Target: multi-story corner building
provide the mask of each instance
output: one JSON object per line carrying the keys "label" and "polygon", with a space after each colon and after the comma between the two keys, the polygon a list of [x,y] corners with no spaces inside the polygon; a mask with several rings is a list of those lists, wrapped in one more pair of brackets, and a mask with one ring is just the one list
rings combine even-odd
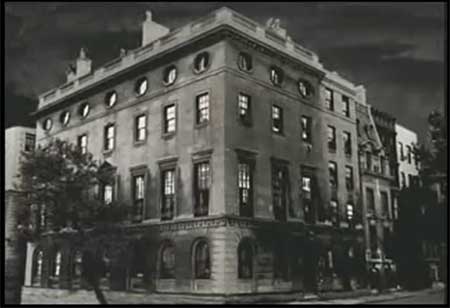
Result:
{"label": "multi-story corner building", "polygon": [[[65,84],[40,96],[37,113],[37,143],[46,143],[52,138],[67,139],[116,169],[118,174],[114,185],[107,184],[101,191],[105,202],[118,198],[134,209],[129,226],[130,237],[134,238],[126,257],[119,259],[125,270],[113,266],[105,275],[104,288],[133,290],[140,289],[169,293],[224,294],[306,291],[316,288],[319,279],[321,288],[342,289],[344,275],[359,282],[364,271],[364,237],[362,223],[356,123],[357,107],[365,102],[364,89],[323,68],[316,54],[295,43],[273,18],[263,26],[231,10],[223,8],[185,26],[171,31],[153,21],[149,12],[143,26],[143,45],[135,50],[123,51],[120,57],[94,71],[86,54],[82,50],[75,69],[70,70]],[[81,258],[76,246],[67,244],[63,236],[43,233],[41,242],[29,244],[26,286],[74,288],[79,286],[78,266]]]}
{"label": "multi-story corner building", "polygon": [[364,204],[363,208],[366,251],[366,260],[368,268],[376,268],[387,286],[393,287],[395,283],[395,278],[396,266],[392,259],[393,255],[392,239],[393,229],[393,219],[397,218],[397,209],[392,207],[392,188],[395,187],[395,177],[390,170],[390,166],[388,157],[389,153],[383,145],[381,137],[377,129],[372,112],[372,107],[369,105],[357,104],[358,149],[360,163],[362,200]]}
{"label": "multi-story corner building", "polygon": [[395,126],[397,142],[398,173],[399,183],[399,188],[407,187],[411,186],[414,181],[418,179],[420,164],[418,157],[415,152],[415,148],[417,147],[418,143],[418,138],[416,133],[409,129],[397,123]]}
{"label": "multi-story corner building", "polygon": [[35,145],[35,128],[20,126],[16,126],[5,129],[5,196],[4,202],[5,226],[5,240],[4,244],[5,258],[5,275],[6,279],[5,290],[5,303],[18,303],[20,298],[20,288],[23,284],[24,276],[23,278],[25,259],[25,248],[21,241],[18,240],[18,215],[20,204],[23,200],[23,192],[21,191],[20,164],[23,158],[22,151],[28,152],[33,150]]}

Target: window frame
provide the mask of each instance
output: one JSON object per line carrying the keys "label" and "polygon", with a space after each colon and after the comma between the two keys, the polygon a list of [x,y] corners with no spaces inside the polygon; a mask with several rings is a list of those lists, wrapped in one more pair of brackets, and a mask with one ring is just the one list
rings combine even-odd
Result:
{"label": "window frame", "polygon": [[[78,115],[79,115],[81,119],[85,119],[89,115],[91,108],[90,104],[87,101],[80,104],[78,111]],[[84,114],[85,107],[87,110],[86,114]]]}
{"label": "window frame", "polygon": [[[115,142],[116,136],[116,132],[115,123],[109,123],[104,126],[103,146],[103,151],[106,152],[111,152],[115,149],[115,145],[116,141]],[[112,131],[112,136],[113,137],[109,136],[109,129],[111,129],[112,127],[113,133]],[[110,149],[109,145],[109,140],[112,139],[112,145]]]}
{"label": "window frame", "polygon": [[25,152],[33,152],[35,148],[36,144],[36,134],[26,132],[25,134],[24,149]]}
{"label": "window frame", "polygon": [[[334,111],[335,110],[334,101],[334,91],[331,89],[326,87],[325,90],[325,103],[326,109],[330,111]],[[327,97],[328,93],[330,94],[330,97]]]}
{"label": "window frame", "polygon": [[[171,165],[170,167],[166,167],[162,168],[160,172],[161,194],[161,203],[160,207],[161,219],[163,221],[169,220],[173,220],[175,216],[176,209],[177,203],[177,169],[176,165]],[[169,212],[168,215],[164,215],[165,211],[162,210],[166,208],[166,202],[171,201],[169,208],[165,210]],[[166,176],[170,173],[172,173],[172,177],[170,182]],[[173,193],[166,193],[168,188]],[[168,183],[170,186],[166,186]]]}
{"label": "window frame", "polygon": [[[176,65],[174,64],[172,64],[164,68],[163,73],[163,84],[166,86],[170,86],[174,84],[178,78],[178,69]],[[175,72],[175,77],[171,80],[169,79],[171,75],[171,72]]]}
{"label": "window frame", "polygon": [[[338,188],[338,167],[336,162],[334,161],[329,161],[328,164],[328,169],[329,185],[332,190]],[[334,171],[331,170],[334,169]],[[334,185],[333,183],[334,180]],[[331,167],[332,166],[334,167]]]}
{"label": "window frame", "polygon": [[[252,72],[253,70],[253,59],[251,55],[249,53],[241,51],[242,52],[239,52],[237,59],[238,68],[242,71],[247,72]],[[243,68],[241,59],[245,59],[249,61],[245,62],[249,65],[248,66]]]}
{"label": "window frame", "polygon": [[[238,118],[241,124],[248,126],[252,126],[252,99],[250,95],[239,91],[238,95],[237,104],[238,114]],[[247,109],[242,108],[241,103],[245,102],[244,101],[243,98],[246,98]],[[241,114],[241,110],[246,110],[245,115]]]}
{"label": "window frame", "polygon": [[[135,85],[134,91],[137,97],[139,97],[143,96],[148,92],[149,86],[149,82],[147,77],[145,76],[141,76],[143,77],[140,77],[136,80]],[[141,87],[145,82],[145,88],[142,93],[141,91]]]}
{"label": "window frame", "polygon": [[45,119],[42,123],[42,127],[44,130],[44,131],[48,132],[52,129],[53,125],[53,121],[52,118],[49,117]]}
{"label": "window frame", "polygon": [[[202,51],[195,56],[193,62],[193,69],[194,73],[199,74],[200,74],[207,71],[211,65],[211,56],[209,52],[207,51]],[[197,61],[199,61],[199,58],[206,55],[206,65],[202,68],[198,69],[197,66]]]}
{"label": "window frame", "polygon": [[[147,118],[147,113],[141,113],[135,116],[134,117],[134,143],[137,144],[141,143],[145,143],[147,139],[147,129],[148,123]],[[140,119],[141,119],[143,118],[144,123],[143,127],[140,127]],[[139,139],[141,132],[143,135],[142,139]]]}
{"label": "window frame", "polygon": [[[273,216],[276,221],[280,221],[285,222],[288,218],[288,211],[290,207],[290,190],[291,192],[290,185],[289,164],[286,162],[274,159],[272,159],[271,164],[271,182],[272,198]],[[279,178],[280,171],[282,175],[282,178]],[[278,207],[277,200],[279,200],[280,204]]]}
{"label": "window frame", "polygon": [[344,152],[346,156],[351,157],[353,153],[352,152],[352,142],[351,137],[352,139],[351,133],[347,131],[343,131],[342,133],[343,139],[344,148]]}
{"label": "window frame", "polygon": [[[88,153],[88,135],[87,133],[83,133],[83,134],[77,136],[77,145],[80,149],[82,155],[83,153],[83,155]],[[86,140],[86,142],[84,146],[83,147],[82,141],[84,137]]]}
{"label": "window frame", "polygon": [[336,131],[336,127],[331,125],[327,125],[327,145],[329,152],[333,152],[332,153],[336,152],[337,144]]}
{"label": "window frame", "polygon": [[[159,259],[158,276],[159,279],[175,279],[176,277],[175,272],[176,274],[176,247],[172,240],[165,240],[160,244],[160,248],[158,254]],[[170,253],[171,253],[170,257],[171,261],[169,262],[173,262],[172,267],[172,268],[164,266],[166,263],[164,260],[164,253],[166,249],[171,249]]]}
{"label": "window frame", "polygon": [[[353,191],[355,187],[354,182],[354,176],[353,167],[348,165],[346,165],[345,168],[345,185],[347,190],[349,191]],[[350,174],[350,176],[347,175]]]}
{"label": "window frame", "polygon": [[[193,245],[192,251],[193,265],[193,279],[197,280],[204,279],[211,279],[212,260],[211,255],[211,249],[208,240],[204,238],[199,238],[201,239],[196,239]],[[198,257],[199,253],[198,252],[199,247],[207,247],[204,248],[206,252],[206,256],[205,260],[200,260],[205,263],[204,268],[204,272],[199,274],[199,265],[200,261]]]}
{"label": "window frame", "polygon": [[[239,243],[237,249],[237,259],[238,267],[237,271],[238,275],[238,279],[242,279],[243,280],[248,279],[252,279],[254,275],[254,265],[255,251],[254,246],[249,238],[243,238]],[[241,257],[242,253],[241,253],[245,248],[247,253],[248,251],[250,255],[246,257],[246,263],[243,263]],[[244,275],[244,268],[247,266],[249,269],[247,275]]]}
{"label": "window frame", "polygon": [[[273,65],[272,65],[269,70],[269,78],[273,86],[281,87],[283,85],[284,79],[284,73],[283,69],[277,66]],[[277,76],[277,79],[275,79],[275,76]]]}
{"label": "window frame", "polygon": [[343,105],[342,112],[345,117],[349,118],[351,117],[350,112],[350,97],[346,96],[347,95],[343,95],[342,94],[341,99]]}
{"label": "window frame", "polygon": [[[118,95],[116,91],[114,90],[110,90],[112,91],[108,91],[105,95],[104,102],[107,108],[110,109],[114,107],[117,104],[118,100]],[[114,100],[111,104],[111,99],[114,95],[115,99]]]}
{"label": "window frame", "polygon": [[[310,144],[312,144],[312,117],[308,116],[302,115],[300,119],[301,131],[301,138],[303,142]],[[304,121],[305,119],[305,123]],[[306,137],[305,135],[306,133]]]}
{"label": "window frame", "polygon": [[[195,102],[195,125],[196,127],[200,127],[208,125],[210,121],[210,115],[211,117],[210,110],[211,96],[209,91],[205,91],[196,95]],[[207,97],[206,103],[206,107],[200,108],[201,98],[203,97]],[[206,111],[205,115],[202,115],[202,110],[206,110]]]}
{"label": "window frame", "polygon": [[[194,194],[194,207],[193,209],[194,213],[194,217],[201,217],[209,215],[209,210],[211,198],[212,178],[212,171],[211,158],[201,159],[203,160],[194,161],[193,167],[194,171],[193,182],[194,186],[193,190]],[[205,178],[199,179],[199,166],[207,166],[208,168],[204,170],[205,174]],[[201,198],[207,198],[207,204],[202,206],[199,201],[204,199]],[[199,187],[203,184],[208,187]],[[200,183],[201,180],[204,183]]]}
{"label": "window frame", "polygon": [[67,127],[69,123],[71,118],[71,114],[69,110],[65,110],[61,112],[60,115],[59,119],[62,126],[63,127]]}
{"label": "window frame", "polygon": [[[132,204],[133,208],[132,207],[133,212],[130,213],[130,219],[136,222],[140,222],[146,219],[147,209],[149,180],[148,169],[146,165],[141,165],[137,166],[129,168],[130,180],[130,187],[131,187],[130,191]],[[139,206],[136,207],[136,191],[136,177],[143,177],[143,198],[141,208],[139,212]]]}
{"label": "window frame", "polygon": [[[177,103],[175,102],[171,102],[162,106],[163,110],[163,136],[168,136],[176,134],[177,130]],[[173,118],[168,118],[168,112],[170,108],[174,108],[173,114]],[[169,130],[170,124],[172,120],[173,122],[173,130]]]}
{"label": "window frame", "polygon": [[[278,105],[272,103],[271,108],[271,120],[272,118],[271,125],[271,131],[279,135],[283,135],[284,133],[284,125],[283,108]],[[275,110],[278,110],[278,119],[275,118]]]}

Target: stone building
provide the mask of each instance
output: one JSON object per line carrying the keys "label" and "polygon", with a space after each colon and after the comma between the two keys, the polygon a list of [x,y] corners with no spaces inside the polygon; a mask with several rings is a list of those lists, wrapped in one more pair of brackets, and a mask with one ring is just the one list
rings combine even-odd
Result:
{"label": "stone building", "polygon": [[418,138],[416,133],[409,129],[399,124],[396,124],[395,127],[397,143],[398,170],[399,186],[400,188],[404,187],[408,187],[414,184],[412,182],[418,179],[420,163],[419,162],[418,157],[415,153],[415,149],[418,145]]}
{"label": "stone building", "polygon": [[[101,189],[104,200],[120,199],[135,210],[129,224],[129,235],[134,239],[126,256],[120,256],[105,275],[104,289],[168,293],[222,294],[248,294],[340,289],[346,284],[356,287],[364,286],[364,259],[363,204],[360,200],[360,176],[358,169],[357,105],[366,108],[364,89],[325,69],[316,54],[294,43],[274,18],[263,26],[227,8],[223,8],[185,26],[171,30],[154,22],[149,12],[143,26],[142,46],[134,50],[122,51],[120,57],[91,72],[89,56],[82,50],[75,66],[68,69],[68,82],[41,95],[37,112],[37,143],[44,143],[53,138],[67,139],[117,169],[115,184]],[[28,245],[26,287],[80,288],[79,271],[81,256],[67,235],[43,232],[40,241]]]}
{"label": "stone building", "polygon": [[[392,204],[396,201],[393,198],[393,191],[395,191],[395,175],[389,168],[396,165],[390,163],[389,154],[390,156],[389,147],[384,146],[381,136],[376,126],[371,106],[358,104],[357,109],[358,151],[360,164],[362,200],[364,204],[363,209],[366,250],[366,259],[368,270],[376,269],[384,283],[389,287],[395,287],[395,278],[396,266],[392,259],[393,255],[393,237],[394,219],[396,219],[398,214],[397,210]],[[387,143],[386,134],[383,138]],[[392,139],[390,142],[392,147]]]}

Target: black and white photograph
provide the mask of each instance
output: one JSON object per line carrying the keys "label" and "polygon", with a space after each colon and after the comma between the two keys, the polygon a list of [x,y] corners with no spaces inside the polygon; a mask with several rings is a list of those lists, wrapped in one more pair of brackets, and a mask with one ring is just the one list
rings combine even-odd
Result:
{"label": "black and white photograph", "polygon": [[38,305],[270,305],[423,305],[448,306],[448,2],[38,2],[3,2],[3,118],[4,124],[3,293],[1,306]]}

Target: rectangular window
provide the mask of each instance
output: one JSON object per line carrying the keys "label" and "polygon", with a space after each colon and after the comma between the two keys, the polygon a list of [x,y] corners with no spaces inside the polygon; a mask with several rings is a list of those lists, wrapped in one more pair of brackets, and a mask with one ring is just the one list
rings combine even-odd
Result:
{"label": "rectangular window", "polygon": [[311,131],[312,127],[311,118],[306,116],[302,116],[301,119],[301,133],[302,141],[309,143],[313,142],[312,141],[311,135]]}
{"label": "rectangular window", "polygon": [[343,134],[344,152],[347,156],[351,156],[352,154],[352,149],[351,136],[350,132],[344,131]]}
{"label": "rectangular window", "polygon": [[248,95],[241,93],[238,96],[238,102],[239,118],[242,123],[247,125],[251,124],[251,97]]}
{"label": "rectangular window", "polygon": [[337,180],[337,165],[335,162],[331,162],[330,160],[328,167],[329,173],[329,183],[331,188],[337,188],[338,183]]}
{"label": "rectangular window", "polygon": [[144,141],[146,138],[146,115],[140,115],[135,118],[135,141]]}
{"label": "rectangular window", "polygon": [[109,124],[105,126],[104,131],[104,150],[108,151],[114,149],[115,141],[115,128],[114,124]]}
{"label": "rectangular window", "polygon": [[29,152],[33,151],[35,147],[35,138],[36,138],[35,134],[27,133],[25,135],[25,140],[24,151]]}
{"label": "rectangular window", "polygon": [[398,219],[398,205],[396,196],[392,193],[391,194],[391,202],[393,210],[393,219],[396,220]]}
{"label": "rectangular window", "polygon": [[353,222],[354,212],[354,208],[353,204],[349,203],[347,203],[346,210],[346,217],[348,222],[351,223]]}
{"label": "rectangular window", "polygon": [[289,194],[288,170],[286,166],[276,165],[278,164],[273,164],[272,169],[272,185],[273,203],[274,215],[276,220],[286,221],[286,211]]}
{"label": "rectangular window", "polygon": [[334,102],[333,91],[330,89],[326,88],[325,91],[325,98],[326,108],[329,110],[334,111]]}
{"label": "rectangular window", "polygon": [[388,196],[387,192],[382,191],[380,194],[381,198],[381,206],[383,215],[389,216],[389,207]]}
{"label": "rectangular window", "polygon": [[336,131],[335,127],[329,125],[328,128],[328,135],[327,133],[328,139],[328,149],[332,151],[335,151],[336,149]]}
{"label": "rectangular window", "polygon": [[338,202],[335,200],[331,200],[330,203],[330,215],[331,221],[333,225],[337,225],[339,222],[339,213]]}
{"label": "rectangular window", "polygon": [[144,175],[133,176],[133,213],[132,220],[135,221],[141,221],[143,218],[144,200],[145,184]]}
{"label": "rectangular window", "polygon": [[175,104],[173,104],[168,106],[164,107],[164,133],[172,133],[176,131],[176,108]]}
{"label": "rectangular window", "polygon": [[174,215],[175,201],[175,169],[170,169],[162,171],[162,197],[161,220],[168,220],[172,219]]}
{"label": "rectangular window", "polygon": [[350,117],[350,100],[348,96],[342,95],[342,112],[345,117]]}
{"label": "rectangular window", "polygon": [[87,152],[87,146],[88,138],[86,134],[85,134],[78,136],[77,144],[80,149],[82,154],[86,154]]}
{"label": "rectangular window", "polygon": [[314,210],[312,204],[312,177],[308,175],[304,175],[302,176],[301,177],[301,189],[303,208],[304,212],[305,222],[309,223],[313,223],[314,221]]}
{"label": "rectangular window", "polygon": [[406,146],[407,150],[407,158],[408,164],[411,164],[412,162],[412,150],[411,146],[408,145]]}
{"label": "rectangular window", "polygon": [[378,239],[377,231],[376,226],[372,225],[370,225],[369,228],[370,245],[371,257],[373,258],[377,258]]}
{"label": "rectangular window", "polygon": [[375,206],[374,193],[373,189],[369,188],[366,188],[366,195],[367,209],[368,213],[375,214]]}
{"label": "rectangular window", "polygon": [[109,184],[104,184],[103,187],[103,202],[107,205],[111,204],[113,201],[113,185]]}
{"label": "rectangular window", "polygon": [[399,152],[400,160],[403,161],[405,157],[404,156],[404,151],[402,142],[398,142],[398,146]]}
{"label": "rectangular window", "polygon": [[283,111],[281,107],[274,105],[272,107],[272,131],[277,133],[282,134],[283,132]]}
{"label": "rectangular window", "polygon": [[194,180],[195,205],[194,210],[194,216],[207,216],[209,209],[209,192],[211,179],[210,178],[210,167],[209,162],[204,162],[195,164],[194,169],[195,174],[194,175],[195,179]]}
{"label": "rectangular window", "polygon": [[238,184],[239,194],[240,216],[251,217],[253,216],[252,197],[252,178],[251,165],[247,162],[241,161],[238,165]]}
{"label": "rectangular window", "polygon": [[404,172],[401,172],[401,186],[403,187],[407,187],[406,180],[406,176]]}
{"label": "rectangular window", "polygon": [[196,98],[196,111],[197,109],[196,116],[196,123],[198,124],[207,123],[209,120],[209,102],[210,98],[209,97],[209,93],[205,93],[198,95]]}
{"label": "rectangular window", "polygon": [[353,190],[354,186],[353,172],[353,168],[350,166],[345,166],[345,177],[346,189],[350,191],[351,190]]}
{"label": "rectangular window", "polygon": [[372,157],[370,152],[366,152],[366,169],[370,171],[372,170]]}

